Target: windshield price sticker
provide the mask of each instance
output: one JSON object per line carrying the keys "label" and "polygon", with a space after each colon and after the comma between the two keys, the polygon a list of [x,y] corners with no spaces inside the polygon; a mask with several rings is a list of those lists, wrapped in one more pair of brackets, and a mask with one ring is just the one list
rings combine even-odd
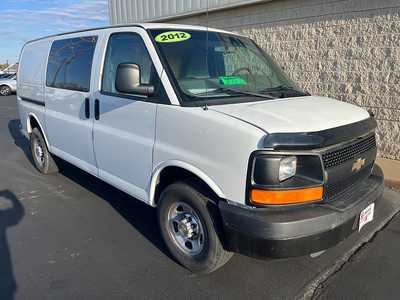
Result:
{"label": "windshield price sticker", "polygon": [[191,38],[191,36],[189,33],[180,31],[169,31],[157,35],[155,38],[156,41],[160,43],[168,43],[181,42],[187,40]]}
{"label": "windshield price sticker", "polygon": [[219,79],[220,83],[227,86],[240,85],[245,85],[248,83],[244,79],[238,76],[220,76]]}

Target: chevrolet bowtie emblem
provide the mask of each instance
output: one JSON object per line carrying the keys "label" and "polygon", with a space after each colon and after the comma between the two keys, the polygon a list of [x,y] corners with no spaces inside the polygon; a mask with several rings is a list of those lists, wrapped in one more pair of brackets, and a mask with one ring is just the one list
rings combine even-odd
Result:
{"label": "chevrolet bowtie emblem", "polygon": [[364,166],[365,162],[365,158],[359,158],[353,163],[352,168],[352,172],[356,171],[357,172]]}

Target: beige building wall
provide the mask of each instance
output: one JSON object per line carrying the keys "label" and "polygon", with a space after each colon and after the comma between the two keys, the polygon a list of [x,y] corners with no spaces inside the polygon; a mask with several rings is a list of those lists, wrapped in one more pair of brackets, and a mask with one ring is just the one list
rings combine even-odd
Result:
{"label": "beige building wall", "polygon": [[[386,158],[400,160],[400,0],[355,0],[351,1],[329,0],[277,0],[270,2],[227,10],[209,13],[208,22],[209,26],[240,32],[252,38],[278,61],[292,78],[312,94],[332,97],[364,107],[373,111],[378,121],[378,134],[379,156]],[[180,19],[167,20],[169,22],[206,25],[208,20],[204,14]]]}

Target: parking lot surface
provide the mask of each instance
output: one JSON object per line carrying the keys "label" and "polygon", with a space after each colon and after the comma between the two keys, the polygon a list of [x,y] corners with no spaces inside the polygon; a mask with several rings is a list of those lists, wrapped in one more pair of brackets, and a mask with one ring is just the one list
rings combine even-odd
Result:
{"label": "parking lot surface", "polygon": [[[366,226],[361,233],[353,234],[351,238],[314,259],[308,257],[263,261],[237,255],[224,267],[209,276],[195,276],[178,265],[168,254],[158,231],[155,214],[155,210],[71,165],[65,164],[60,174],[44,176],[37,172],[31,163],[28,142],[20,133],[15,96],[0,97],[0,299],[117,299],[286,299],[306,296],[311,297],[314,291],[343,265],[361,245],[368,243],[376,231],[382,228],[399,209],[400,199],[398,194],[389,190],[384,191],[385,210],[377,212],[375,222]],[[328,291],[320,297],[338,296]]]}
{"label": "parking lot surface", "polygon": [[384,229],[377,233],[375,237],[361,249],[344,265],[342,269],[329,279],[317,293],[319,299],[394,299],[399,299],[400,285],[400,263],[399,259],[400,247],[400,217],[398,214]]}

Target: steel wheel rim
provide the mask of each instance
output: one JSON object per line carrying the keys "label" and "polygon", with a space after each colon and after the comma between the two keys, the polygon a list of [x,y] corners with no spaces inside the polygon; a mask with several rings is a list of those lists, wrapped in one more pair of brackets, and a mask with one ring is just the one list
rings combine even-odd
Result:
{"label": "steel wheel rim", "polygon": [[191,206],[183,202],[175,202],[170,208],[168,212],[167,229],[168,233],[178,248],[187,255],[191,256],[198,255],[204,249],[205,239],[205,234],[204,227],[201,220],[198,215]]}
{"label": "steel wheel rim", "polygon": [[44,152],[43,147],[40,142],[39,142],[37,138],[35,138],[34,143],[33,151],[35,156],[35,159],[41,168],[44,164]]}

